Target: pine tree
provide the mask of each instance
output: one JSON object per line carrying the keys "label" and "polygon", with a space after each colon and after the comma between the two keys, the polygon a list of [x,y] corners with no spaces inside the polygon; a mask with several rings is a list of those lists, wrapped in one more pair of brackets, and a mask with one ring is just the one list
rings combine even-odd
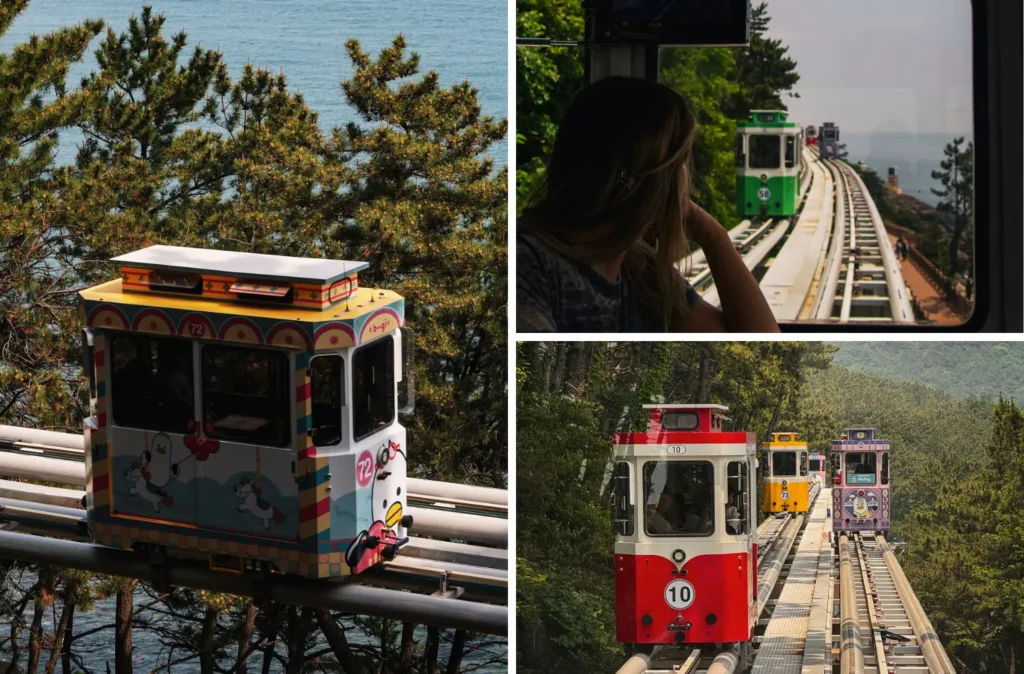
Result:
{"label": "pine tree", "polygon": [[[102,30],[103,22],[88,20],[77,26],[33,37],[0,56],[0,419],[4,424],[29,422],[52,427],[72,427],[80,417],[77,377],[63,366],[78,361],[74,339],[79,329],[73,312],[75,279],[64,265],[55,265],[53,260],[71,262],[66,239],[55,225],[66,213],[53,173],[59,130],[79,120],[86,98],[79,92],[67,93],[65,82],[69,67],[80,61],[91,39]],[[27,0],[4,1],[0,6],[0,37],[27,5]]]}
{"label": "pine tree", "polygon": [[783,46],[781,41],[766,37],[770,20],[767,11],[767,4],[763,2],[751,9],[751,36],[749,48],[736,50],[736,63],[733,77],[739,88],[728,98],[723,107],[727,115],[735,120],[747,119],[751,110],[760,109],[787,110],[781,95],[790,92],[799,80],[795,62],[787,55],[788,47]]}
{"label": "pine tree", "polygon": [[418,81],[396,83],[418,73],[419,56],[404,54],[406,43],[400,35],[373,60],[352,40],[346,45],[357,72],[342,85],[347,99],[370,128],[353,123],[334,131],[329,158],[356,167],[332,208],[335,227],[329,235],[349,259],[370,260],[372,267],[360,282],[387,285],[406,297],[406,320],[417,332],[417,412],[410,420],[417,455],[428,460],[430,474],[446,479],[457,477],[460,465],[468,467],[490,486],[503,486],[507,461],[506,416],[507,170],[495,172],[491,158],[480,156],[507,133],[507,122],[481,115],[474,88],[467,82],[442,89],[436,72],[429,72]]}
{"label": "pine tree", "polygon": [[941,170],[932,171],[932,178],[940,183],[941,189],[931,188],[932,193],[942,199],[937,206],[937,210],[949,213],[953,219],[953,230],[949,245],[949,278],[955,277],[960,267],[959,252],[961,239],[966,229],[973,229],[974,215],[974,179],[973,172],[974,150],[973,142],[969,142],[961,149],[965,139],[961,137],[955,139],[944,148],[945,159],[940,163]]}

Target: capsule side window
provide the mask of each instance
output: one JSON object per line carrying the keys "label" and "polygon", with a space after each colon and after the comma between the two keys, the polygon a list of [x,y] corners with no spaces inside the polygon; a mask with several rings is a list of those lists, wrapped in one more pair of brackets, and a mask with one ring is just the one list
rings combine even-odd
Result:
{"label": "capsule side window", "polygon": [[735,151],[735,166],[741,169],[746,167],[746,157],[744,149],[744,135],[741,133],[736,136]]}
{"label": "capsule side window", "polygon": [[807,452],[800,452],[800,475],[805,477],[808,473],[808,457]]}
{"label": "capsule side window", "polygon": [[631,470],[631,465],[627,462],[621,461],[616,463],[614,477],[615,515],[615,530],[617,535],[624,536],[632,536],[634,532],[634,491]]}
{"label": "capsule side window", "polygon": [[886,485],[889,483],[889,452],[884,452],[882,456],[881,480],[881,484]]}
{"label": "capsule side window", "polygon": [[395,343],[390,334],[356,350],[353,360],[353,428],[355,440],[358,441],[386,427],[394,421],[396,412],[395,356],[394,351]]}
{"label": "capsule side window", "polygon": [[747,463],[739,461],[729,462],[727,469],[727,499],[725,511],[726,517],[726,532],[732,535],[746,535],[750,530],[750,516],[747,473]]}
{"label": "capsule side window", "polygon": [[785,164],[786,168],[793,168],[795,164],[796,150],[796,136],[787,136],[785,141],[786,145],[785,154]]}
{"label": "capsule side window", "polygon": [[311,432],[313,444],[319,447],[326,447],[341,444],[343,435],[343,420],[345,368],[343,358],[336,354],[327,354],[314,357],[310,364],[311,404]]}

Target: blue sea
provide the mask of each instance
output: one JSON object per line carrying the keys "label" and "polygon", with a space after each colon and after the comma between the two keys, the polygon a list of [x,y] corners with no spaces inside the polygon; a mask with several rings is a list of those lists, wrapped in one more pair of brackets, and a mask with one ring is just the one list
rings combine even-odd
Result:
{"label": "blue sea", "polygon": [[932,171],[941,170],[940,162],[944,159],[944,148],[957,137],[964,136],[962,148],[973,139],[970,134],[892,133],[855,133],[840,131],[841,142],[847,145],[848,160],[852,165],[862,161],[885,181],[889,167],[895,167],[901,189],[907,194],[933,206],[937,205],[939,198],[931,192],[931,187],[939,188],[939,183],[931,177]]}
{"label": "blue sea", "polygon": [[[507,3],[475,0],[172,0],[148,0],[156,12],[165,14],[164,36],[185,30],[189,43],[184,52],[188,56],[196,44],[221,51],[233,77],[237,78],[247,61],[285,74],[291,91],[301,92],[325,130],[359,119],[345,101],[339,84],[353,73],[343,42],[354,37],[372,57],[399,33],[403,34],[410,50],[420,54],[421,72],[436,70],[444,86],[467,80],[476,88],[483,113],[504,119],[508,114]],[[7,52],[34,33],[41,34],[91,18],[102,18],[118,33],[126,29],[130,15],[140,15],[143,3],[123,0],[34,0],[0,40],[0,52]],[[149,671],[167,661],[168,650],[154,634],[137,628],[134,635],[136,671]],[[104,662],[112,659],[112,631],[101,631],[75,645],[93,671],[104,671]],[[113,600],[98,602],[94,610],[76,614],[76,634],[113,622]],[[68,84],[73,85],[97,66],[93,54],[101,38],[96,39],[83,63],[73,67]],[[57,161],[72,161],[78,134],[64,133]],[[508,146],[505,141],[490,148],[497,168],[507,164]],[[481,653],[466,653],[464,669],[490,659]],[[171,672],[191,672],[197,669],[194,661],[171,668]],[[491,674],[506,671],[506,667],[485,667],[476,671]],[[250,659],[250,671],[259,671],[261,659],[258,655]],[[148,599],[141,592],[136,594],[136,607],[146,604]],[[353,630],[348,638],[356,644],[365,643]],[[447,658],[447,645],[441,645],[441,659]],[[504,654],[503,645],[489,650]],[[416,637],[423,644],[425,630]],[[45,623],[52,629],[49,611]],[[272,671],[281,671],[276,662]]]}
{"label": "blue sea", "polygon": [[[41,34],[91,18],[103,18],[117,33],[125,30],[132,15],[139,16],[144,3],[165,16],[164,35],[168,37],[183,30],[189,38],[183,53],[190,56],[195,44],[221,51],[233,77],[237,78],[247,62],[285,73],[290,90],[301,92],[325,130],[359,119],[345,101],[340,83],[354,73],[343,44],[351,37],[359,40],[364,50],[373,57],[399,33],[404,34],[409,50],[419,53],[421,72],[436,70],[444,86],[467,80],[476,88],[483,113],[501,119],[508,115],[508,4],[476,0],[221,0],[33,0],[0,41],[0,52],[6,52],[34,33]],[[70,71],[69,84],[77,84],[82,76],[97,68],[93,54],[105,32],[90,47],[85,61]],[[58,160],[72,162],[77,133],[65,135]],[[491,149],[497,169],[507,164],[508,146],[505,140]]]}

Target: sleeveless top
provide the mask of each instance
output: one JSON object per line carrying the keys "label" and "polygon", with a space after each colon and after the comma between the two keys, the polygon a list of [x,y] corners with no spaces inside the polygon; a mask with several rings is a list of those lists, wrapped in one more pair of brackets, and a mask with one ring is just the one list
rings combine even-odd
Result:
{"label": "sleeveless top", "polygon": [[[609,281],[588,265],[573,261],[554,251],[530,234],[519,234],[516,239],[517,272],[516,293],[517,315],[516,331],[521,332],[665,332],[659,314],[637,300],[626,280]],[[701,297],[687,283],[687,302],[692,307]]]}

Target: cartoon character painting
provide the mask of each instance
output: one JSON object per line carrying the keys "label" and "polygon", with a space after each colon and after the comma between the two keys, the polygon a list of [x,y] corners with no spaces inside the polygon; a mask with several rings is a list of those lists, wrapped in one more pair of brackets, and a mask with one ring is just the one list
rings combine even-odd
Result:
{"label": "cartoon character painting", "polygon": [[286,518],[277,507],[261,497],[261,489],[248,477],[244,477],[234,488],[235,494],[241,498],[243,502],[238,505],[238,512],[249,512],[258,519],[262,520],[265,529],[270,529],[272,522],[282,524]]}
{"label": "cartoon character painting", "polygon": [[867,503],[867,501],[861,493],[853,500],[853,516],[859,518],[867,518],[870,514]]}
{"label": "cartoon character painting", "polygon": [[129,489],[129,495],[138,496],[152,504],[154,512],[160,512],[160,505],[169,507],[173,506],[173,499],[168,493],[165,488],[168,483],[179,475],[179,466],[172,461],[172,445],[169,436],[163,432],[154,437],[149,449],[143,451],[138,461],[133,462],[125,472],[125,477],[135,485]]}
{"label": "cartoon character painting", "polygon": [[359,532],[346,552],[346,560],[353,574],[358,574],[373,566],[381,557],[392,559],[403,541],[399,539],[396,529],[400,524],[406,527],[411,526],[411,517],[407,515],[403,516],[403,508],[401,498],[401,480],[388,480],[391,472],[386,469],[396,460],[406,461],[405,455],[397,443],[390,441],[380,451],[377,459],[375,475],[372,479],[371,498],[374,520],[369,529]]}

